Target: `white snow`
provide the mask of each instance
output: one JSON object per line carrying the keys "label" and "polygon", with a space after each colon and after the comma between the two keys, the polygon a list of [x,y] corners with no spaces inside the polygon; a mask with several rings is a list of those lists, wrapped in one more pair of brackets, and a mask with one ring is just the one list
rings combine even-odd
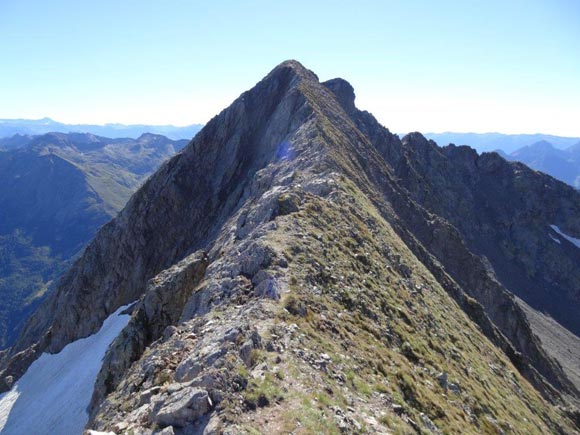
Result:
{"label": "white snow", "polygon": [[552,240],[558,244],[561,244],[560,240],[555,237],[551,234],[549,232],[549,236]]}
{"label": "white snow", "polygon": [[57,354],[44,353],[31,365],[23,376],[16,382],[11,391],[0,395],[0,434],[68,435],[81,435],[88,420],[87,408],[93,392],[94,384],[106,352],[110,344],[126,325],[131,317],[119,314],[129,306],[123,306],[105,320],[100,330],[92,336],[70,343]]}
{"label": "white snow", "polygon": [[580,239],[575,238],[568,235],[564,233],[560,230],[558,226],[554,225],[550,225],[550,228],[555,232],[568,241],[576,246],[576,247],[580,248]]}

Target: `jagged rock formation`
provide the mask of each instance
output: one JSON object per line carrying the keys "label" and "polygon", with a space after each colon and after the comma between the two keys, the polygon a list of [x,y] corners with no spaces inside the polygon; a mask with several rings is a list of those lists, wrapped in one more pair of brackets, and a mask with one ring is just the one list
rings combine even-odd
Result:
{"label": "jagged rock formation", "polygon": [[[549,239],[548,226],[554,224],[573,237],[580,235],[580,195],[549,178],[492,155],[479,156],[465,148],[440,148],[415,133],[400,141],[370,115],[355,108],[353,87],[339,78],[324,83],[295,61],[284,62],[205,126],[193,141],[148,180],[117,217],[102,229],[47,302],[34,315],[17,343],[3,359],[2,381],[18,378],[40,351],[59,352],[67,343],[95,332],[103,320],[120,306],[138,300],[128,325],[109,349],[95,386],[88,428],[119,433],[316,433],[387,433],[391,431],[435,433],[569,433],[578,429],[578,388],[535,336],[526,315],[510,291],[517,291],[503,267],[532,274],[526,280],[554,279],[560,271],[545,264],[553,254],[564,264],[578,264],[577,251]],[[560,276],[558,286],[571,301],[577,293],[571,279]],[[536,224],[523,229],[515,228],[519,222]],[[527,183],[536,192],[525,197]],[[541,249],[525,250],[536,242]]]}
{"label": "jagged rock formation", "polygon": [[426,134],[427,138],[435,140],[440,145],[449,144],[466,144],[480,152],[496,152],[507,160],[521,162],[533,169],[543,172],[578,189],[580,188],[580,138],[551,136],[539,134],[527,135],[507,135],[496,133],[483,134],[469,133],[442,133],[440,134]]}
{"label": "jagged rock formation", "polygon": [[448,132],[444,133],[427,133],[424,135],[442,145],[450,144],[463,145],[468,145],[474,148],[480,152],[489,152],[497,150],[510,154],[520,149],[541,141],[545,141],[549,142],[559,149],[565,149],[571,147],[580,142],[580,138],[557,136],[539,133],[535,134],[513,134],[491,133],[461,133]]}

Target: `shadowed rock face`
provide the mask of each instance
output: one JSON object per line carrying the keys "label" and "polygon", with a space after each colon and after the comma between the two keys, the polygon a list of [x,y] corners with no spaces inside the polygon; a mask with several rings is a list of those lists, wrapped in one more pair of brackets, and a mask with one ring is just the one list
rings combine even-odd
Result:
{"label": "shadowed rock face", "polygon": [[[573,425],[568,415],[551,404],[566,405],[579,392],[558,364],[545,351],[510,291],[515,291],[499,269],[501,265],[523,274],[527,265],[537,277],[556,276],[559,270],[542,267],[543,251],[523,252],[527,238],[537,243],[552,222],[572,236],[580,234],[578,223],[580,197],[545,177],[492,155],[476,156],[468,148],[442,149],[415,133],[401,140],[354,106],[354,89],[342,78],[320,83],[315,75],[293,60],[283,63],[211,121],[180,154],[165,164],[139,191],[114,221],[104,227],[60,284],[57,290],[28,324],[20,340],[3,361],[4,376],[18,377],[40,351],[56,352],[69,342],[94,332],[106,316],[121,305],[137,300],[131,321],[110,348],[98,378],[91,406],[89,428],[150,433],[166,426],[191,433],[247,430],[245,423],[269,433],[284,431],[298,418],[308,430],[317,431],[302,409],[313,389],[335,397],[339,390],[346,396],[334,405],[319,405],[326,425],[348,432],[362,432],[361,417],[375,434],[399,424],[406,429],[452,432],[494,430],[519,424],[523,430],[565,432]],[[549,251],[563,262],[575,262],[577,253],[562,243],[561,251]],[[522,216],[537,223],[516,238],[514,230]],[[384,406],[394,422],[372,420]],[[379,381],[384,397],[366,391]],[[563,281],[559,284],[570,296],[576,291]],[[519,200],[505,202],[512,187]],[[526,183],[537,192],[526,198]],[[340,407],[352,402],[353,415]],[[286,373],[273,372],[271,366],[283,367]],[[551,210],[532,213],[548,204]],[[522,375],[542,394],[532,390]]]}
{"label": "shadowed rock face", "polygon": [[[445,219],[459,231],[463,243],[476,257],[477,267],[468,267],[448,238],[435,238],[429,234],[422,236],[421,240],[441,261],[468,293],[484,305],[489,316],[508,338],[527,356],[533,353],[525,350],[530,342],[529,334],[522,333],[517,325],[523,322],[514,320],[514,316],[522,320],[523,310],[505,311],[514,304],[508,304],[497,294],[511,294],[496,290],[499,284],[537,310],[547,313],[576,335],[580,334],[580,320],[577,314],[580,308],[580,250],[560,239],[550,226],[553,221],[564,227],[569,234],[578,234],[580,223],[580,208],[577,191],[545,175],[536,172],[519,163],[509,163],[494,153],[477,154],[472,148],[449,146],[440,148],[417,133],[404,137],[400,145],[405,157],[398,160],[390,160],[403,185],[407,188],[412,198],[428,210]],[[536,324],[541,329],[533,331],[537,335],[543,335],[542,327]]]}
{"label": "shadowed rock face", "polygon": [[[509,163],[494,153],[479,154],[467,146],[458,147],[451,145],[441,148],[418,133],[411,133],[401,140],[391,134],[366,112],[359,112],[352,115],[359,127],[384,157],[411,198],[420,206],[451,224],[452,228],[438,229],[426,220],[407,216],[406,225],[429,251],[436,256],[467,294],[475,298],[484,306],[489,317],[521,352],[533,359],[535,341],[522,309],[514,304],[513,293],[540,312],[546,312],[576,335],[580,335],[580,319],[577,314],[580,308],[580,250],[568,243],[557,243],[558,238],[548,223],[554,221],[566,228],[569,234],[580,234],[580,204],[577,191],[567,185],[518,163]],[[536,361],[536,366],[541,367],[546,377],[549,370],[544,362]],[[541,330],[532,333],[542,335]]]}
{"label": "shadowed rock face", "polygon": [[[401,178],[416,200],[438,215],[444,217],[457,228],[471,251],[482,258],[502,285],[535,308],[548,313],[576,335],[580,334],[580,320],[577,314],[580,306],[580,251],[569,244],[556,243],[557,236],[550,227],[552,221],[573,235],[580,232],[580,210],[577,191],[549,177],[531,170],[522,164],[510,164],[493,152],[480,155],[466,147],[449,146],[441,149],[417,135],[410,135],[402,141],[408,157],[400,170]],[[421,184],[413,185],[406,173],[412,171],[421,174]]]}

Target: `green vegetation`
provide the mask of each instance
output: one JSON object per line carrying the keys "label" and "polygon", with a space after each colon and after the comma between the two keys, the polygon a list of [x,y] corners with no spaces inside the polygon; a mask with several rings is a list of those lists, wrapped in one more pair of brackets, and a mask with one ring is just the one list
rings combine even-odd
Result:
{"label": "green vegetation", "polygon": [[117,141],[80,134],[49,134],[35,139],[34,146],[3,152],[0,156],[0,209],[2,213],[0,224],[0,296],[3,302],[0,306],[0,349],[10,345],[16,337],[25,320],[51,290],[57,280],[100,227],[117,214],[146,177],[174,152],[173,141],[160,137],[146,137],[138,141],[126,139]]}
{"label": "green vegetation", "polygon": [[[408,434],[430,422],[446,433],[546,433],[568,427],[566,420],[523,379],[505,356],[488,341],[428,272],[413,256],[372,204],[350,182],[343,179],[342,190],[356,201],[327,201],[309,195],[298,213],[277,219],[280,230],[270,235],[272,245],[282,248],[289,261],[289,292],[282,300],[278,320],[284,324],[297,324],[301,339],[297,347],[328,355],[331,361],[324,371],[312,367],[312,359],[291,357],[284,364],[284,371],[292,370],[298,375],[287,382],[279,381],[288,391],[285,395],[287,429],[301,433],[331,433],[337,422],[332,409],[353,407],[356,415],[376,416],[375,421],[395,433]],[[453,390],[440,384],[437,376],[446,372]],[[497,367],[497,372],[490,372],[490,367]]]}
{"label": "green vegetation", "polygon": [[275,402],[279,402],[284,399],[284,395],[278,384],[278,380],[274,378],[272,374],[266,373],[264,379],[258,380],[251,379],[243,395],[247,406],[251,409],[267,406]]}
{"label": "green vegetation", "polygon": [[56,256],[51,255],[51,249],[45,246],[41,247],[34,246],[31,238],[18,229],[8,235],[0,236],[0,295],[2,295],[2,303],[0,307],[0,348],[16,338],[15,325],[19,325],[22,320],[34,310],[44,295],[51,289],[55,279],[69,263]]}

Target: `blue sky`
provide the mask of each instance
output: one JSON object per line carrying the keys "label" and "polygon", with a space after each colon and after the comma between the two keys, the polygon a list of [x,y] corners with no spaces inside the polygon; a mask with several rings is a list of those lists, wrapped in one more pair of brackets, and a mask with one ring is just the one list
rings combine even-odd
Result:
{"label": "blue sky", "polygon": [[373,112],[381,122],[395,132],[420,131],[462,131],[520,133],[539,132],[580,137],[580,3],[576,0],[396,1],[227,1],[199,2],[179,0],[154,1],[6,0],[0,1],[0,118],[39,118],[47,116],[63,122],[185,124],[204,123],[284,59],[295,58],[326,80],[340,75],[355,87],[358,107]]}

